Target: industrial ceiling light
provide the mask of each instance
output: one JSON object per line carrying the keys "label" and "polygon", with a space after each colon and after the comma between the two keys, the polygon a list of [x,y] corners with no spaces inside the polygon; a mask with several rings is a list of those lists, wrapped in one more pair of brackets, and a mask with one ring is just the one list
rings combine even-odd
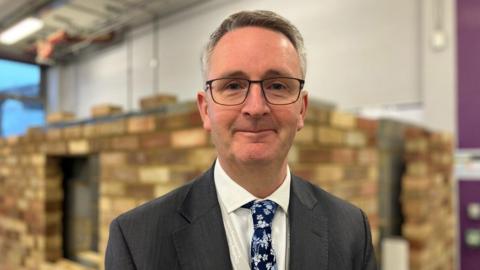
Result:
{"label": "industrial ceiling light", "polygon": [[6,30],[0,34],[0,42],[9,45],[13,44],[22,39],[30,35],[39,30],[44,26],[43,21],[34,17],[30,17],[23,20]]}

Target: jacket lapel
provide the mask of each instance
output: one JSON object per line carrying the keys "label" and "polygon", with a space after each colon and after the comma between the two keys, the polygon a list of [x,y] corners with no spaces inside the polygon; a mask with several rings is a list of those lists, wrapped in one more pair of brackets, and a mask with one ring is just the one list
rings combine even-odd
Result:
{"label": "jacket lapel", "polygon": [[308,184],[292,176],[292,181],[289,210],[290,238],[290,246],[289,269],[327,269],[328,265],[328,230],[327,225],[328,221],[326,215],[321,211],[322,206],[317,205],[318,201],[315,197],[311,188]]}
{"label": "jacket lapel", "polygon": [[192,184],[181,205],[178,210],[179,214],[183,216],[187,222],[185,226],[176,231],[173,235],[173,239],[180,263],[182,269],[232,269],[230,258],[228,245],[220,209],[217,198],[216,191],[213,179],[213,167]]}
{"label": "jacket lapel", "polygon": [[[177,212],[187,220],[186,225],[177,230],[173,235],[173,239],[180,263],[182,269],[232,269],[228,245],[213,178],[213,167],[192,184]],[[289,269],[328,269],[328,221],[326,216],[322,211],[322,206],[317,205],[317,201],[310,186],[292,175],[292,183],[289,208],[290,244]]]}

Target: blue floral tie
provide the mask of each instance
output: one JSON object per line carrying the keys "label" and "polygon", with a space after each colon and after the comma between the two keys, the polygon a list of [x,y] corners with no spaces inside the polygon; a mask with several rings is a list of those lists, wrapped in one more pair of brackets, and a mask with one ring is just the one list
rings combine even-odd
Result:
{"label": "blue floral tie", "polygon": [[252,201],[241,207],[250,209],[252,213],[254,229],[251,245],[251,257],[250,261],[252,270],[277,270],[275,253],[272,246],[272,221],[278,204],[269,200],[262,201]]}

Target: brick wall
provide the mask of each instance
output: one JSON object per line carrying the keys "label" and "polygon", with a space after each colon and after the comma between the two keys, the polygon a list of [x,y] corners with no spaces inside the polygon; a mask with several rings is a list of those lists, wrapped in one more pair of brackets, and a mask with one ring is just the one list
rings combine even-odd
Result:
{"label": "brick wall", "polygon": [[454,242],[455,218],[452,195],[453,183],[452,169],[453,159],[453,138],[449,135],[433,132],[419,127],[411,127],[405,130],[405,148],[406,172],[403,178],[401,196],[402,208],[405,220],[402,226],[402,233],[409,242],[410,246],[410,270],[448,270],[455,269],[454,262]]}
{"label": "brick wall", "polygon": [[[108,110],[101,110],[103,115],[87,120],[52,124],[47,129],[33,128],[24,136],[0,140],[0,269],[10,270],[59,269],[91,269],[62,258],[62,232],[63,174],[60,164],[63,157],[98,155],[99,177],[99,229],[98,253],[86,251],[80,255],[81,259],[102,268],[104,252],[108,238],[108,227],[111,220],[121,213],[166,193],[198,175],[210,166],[217,155],[208,135],[203,129],[200,117],[194,103],[185,103],[164,106],[139,113],[119,114],[119,109],[111,110],[116,113],[108,116]],[[298,133],[288,158],[292,172],[307,179],[338,196],[360,207],[367,213],[372,229],[374,243],[378,251],[380,221],[378,206],[379,165],[378,140],[378,122],[360,118],[352,114],[337,111],[328,106],[311,102],[307,115],[305,127]]]}

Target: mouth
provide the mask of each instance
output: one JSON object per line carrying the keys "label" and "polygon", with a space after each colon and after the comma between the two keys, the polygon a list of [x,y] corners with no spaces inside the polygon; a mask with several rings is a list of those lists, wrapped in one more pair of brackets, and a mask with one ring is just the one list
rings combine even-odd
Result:
{"label": "mouth", "polygon": [[267,136],[272,133],[276,133],[277,132],[273,129],[260,129],[256,130],[244,129],[240,129],[235,131],[235,133],[236,133],[252,137],[260,137]]}
{"label": "mouth", "polygon": [[273,129],[238,129],[234,131],[236,132],[253,133],[258,133],[271,132],[275,132],[275,130]]}

